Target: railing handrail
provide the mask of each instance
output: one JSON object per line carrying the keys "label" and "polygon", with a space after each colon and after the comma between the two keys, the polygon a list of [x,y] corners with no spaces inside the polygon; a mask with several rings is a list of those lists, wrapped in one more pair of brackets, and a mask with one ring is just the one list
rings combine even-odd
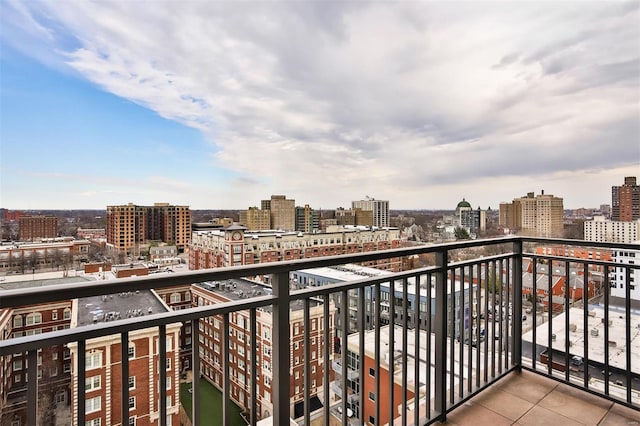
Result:
{"label": "railing handrail", "polygon": [[[505,237],[471,240],[433,245],[422,245],[360,253],[342,254],[338,255],[276,262],[173,273],[169,276],[150,276],[125,278],[101,281],[89,281],[85,283],[59,284],[40,287],[14,289],[0,291],[0,309],[85,297],[139,290],[159,289],[213,280],[237,279],[249,276],[268,275],[297,270],[333,266],[349,263],[356,263],[423,254],[435,253],[444,250],[448,251],[468,248],[512,243],[516,241],[585,246],[592,247],[624,249],[638,249],[638,244],[605,243],[577,240],[512,236]],[[455,266],[460,266],[461,262],[456,262]]]}

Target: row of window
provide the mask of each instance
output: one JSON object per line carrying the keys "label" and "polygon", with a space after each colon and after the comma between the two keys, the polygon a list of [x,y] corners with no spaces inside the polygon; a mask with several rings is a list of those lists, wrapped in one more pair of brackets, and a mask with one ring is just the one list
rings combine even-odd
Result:
{"label": "row of window", "polygon": [[[26,320],[23,320],[23,315],[18,314],[14,316],[13,321],[13,328],[25,326],[29,326],[43,323],[42,322],[42,314],[38,312],[26,315]],[[71,309],[65,308],[63,315],[64,320],[70,319],[71,315]],[[58,320],[58,313],[55,309],[52,313],[52,320]]]}

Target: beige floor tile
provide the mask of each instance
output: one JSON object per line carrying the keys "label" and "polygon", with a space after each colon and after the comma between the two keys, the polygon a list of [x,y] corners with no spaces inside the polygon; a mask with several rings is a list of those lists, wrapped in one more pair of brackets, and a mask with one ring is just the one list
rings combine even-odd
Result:
{"label": "beige floor tile", "polygon": [[586,425],[597,425],[604,417],[612,403],[596,397],[595,402],[591,395],[581,392],[577,394],[574,392],[567,392],[567,386],[562,386],[555,389],[544,398],[538,405],[539,406],[553,411]]}
{"label": "beige floor tile", "polygon": [[523,371],[521,372],[515,372],[507,377],[498,382],[495,386],[504,391],[517,396],[522,399],[535,404],[541,400],[557,386],[557,383],[534,373]]}
{"label": "beige floor tile", "polygon": [[514,421],[521,417],[535,405],[511,393],[503,391],[496,387],[481,393],[472,400],[497,413]]}
{"label": "beige floor tile", "polygon": [[573,420],[555,412],[539,406],[535,406],[530,410],[521,418],[518,420],[517,425],[528,426],[572,426],[583,426],[580,422]]}
{"label": "beige floor tile", "polygon": [[624,406],[618,404],[614,404],[610,411],[606,415],[600,424],[600,426],[621,426],[640,425],[640,412]]}
{"label": "beige floor tile", "polygon": [[509,426],[513,423],[510,419],[499,414],[481,405],[471,401],[459,407],[447,416],[447,425],[452,424],[459,426]]}

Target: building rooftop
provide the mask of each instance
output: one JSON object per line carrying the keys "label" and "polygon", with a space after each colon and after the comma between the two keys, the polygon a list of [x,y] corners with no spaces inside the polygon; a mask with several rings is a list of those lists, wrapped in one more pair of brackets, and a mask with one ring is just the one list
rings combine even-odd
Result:
{"label": "building rooftop", "polygon": [[82,326],[100,322],[105,322],[169,311],[168,308],[164,305],[155,292],[147,290],[142,291],[126,292],[115,294],[89,297],[78,299],[77,305],[76,322],[76,326]]}

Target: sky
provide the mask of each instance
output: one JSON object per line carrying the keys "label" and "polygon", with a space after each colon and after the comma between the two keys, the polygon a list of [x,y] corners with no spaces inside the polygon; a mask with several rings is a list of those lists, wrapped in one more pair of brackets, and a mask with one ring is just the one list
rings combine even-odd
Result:
{"label": "sky", "polygon": [[107,205],[169,203],[199,209],[245,209],[276,193],[318,209],[346,208],[366,196],[390,201],[390,209],[453,209],[462,198],[483,209],[540,190],[563,198],[565,208],[594,207],[611,202],[611,185],[622,185],[625,176],[640,176],[640,2],[602,1],[539,2],[367,1],[166,1],[144,2],[24,1],[2,0],[0,6],[0,207],[15,209],[104,209]]}

